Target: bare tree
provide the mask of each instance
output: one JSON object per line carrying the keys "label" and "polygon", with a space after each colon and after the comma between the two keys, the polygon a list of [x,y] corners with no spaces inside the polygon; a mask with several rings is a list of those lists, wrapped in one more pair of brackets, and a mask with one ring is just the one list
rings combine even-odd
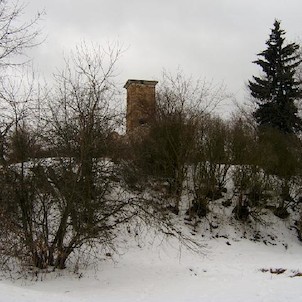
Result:
{"label": "bare tree", "polygon": [[[4,163],[5,147],[8,134],[12,127],[12,126],[16,126],[16,119],[22,119],[25,106],[24,105],[28,100],[28,94],[31,94],[31,89],[27,86],[26,91],[21,100],[20,97],[20,92],[24,83],[24,74],[22,70],[18,76],[16,73],[4,74],[4,69],[7,67],[18,66],[22,65],[29,60],[22,58],[22,57],[27,49],[31,48],[37,45],[42,41],[37,40],[41,32],[37,29],[37,25],[42,16],[38,12],[30,21],[22,21],[22,15],[26,7],[26,6],[18,1],[14,1],[0,0],[0,66],[2,73],[0,77],[0,105],[1,109],[0,120],[0,160],[2,164]],[[18,95],[19,102],[14,99],[16,95]],[[30,85],[32,86],[32,81]]]}
{"label": "bare tree", "polygon": [[2,165],[0,175],[1,186],[0,209],[2,217],[1,222],[1,227],[2,231],[0,236],[1,256],[1,264],[3,264],[3,257],[28,257],[26,251],[28,247],[32,252],[34,249],[33,225],[34,221],[34,200],[36,192],[35,184],[33,175],[30,171],[29,165],[29,160],[32,159],[31,165],[35,166],[34,158],[36,155],[36,139],[38,134],[35,127],[37,123],[33,114],[36,110],[36,104],[37,98],[35,86],[32,80],[28,83],[23,78],[16,80],[8,79],[6,83],[3,80],[1,117],[2,121],[1,127],[2,149]]}
{"label": "bare tree", "polygon": [[[128,219],[135,211],[122,211],[128,204],[126,199],[121,201],[111,197],[111,178],[114,172],[111,163],[107,160],[99,160],[98,158],[105,155],[107,139],[113,126],[113,118],[109,106],[115,92],[114,81],[114,67],[120,52],[119,48],[109,48],[108,53],[96,47],[90,53],[87,46],[81,45],[74,53],[63,72],[57,76],[57,89],[49,96],[48,120],[42,129],[38,126],[41,121],[33,118],[39,116],[37,107],[33,106],[33,90],[31,85],[27,94],[21,95],[20,100],[16,99],[16,89],[10,94],[7,89],[2,95],[9,107],[7,119],[12,121],[8,144],[9,148],[8,154],[15,164],[7,164],[1,172],[2,187],[7,189],[1,196],[2,227],[6,231],[4,236],[0,236],[2,254],[13,256],[23,262],[39,268],[45,268],[50,265],[64,269],[67,258],[76,249],[95,240],[109,245],[113,236],[110,231],[116,225]],[[39,139],[43,139],[48,148],[52,146],[51,150],[56,159],[50,160],[30,156],[33,145],[33,131],[34,127],[39,128]]]}
{"label": "bare tree", "polygon": [[22,21],[22,15],[25,9],[25,5],[20,3],[19,1],[13,1],[1,0],[0,3],[0,67],[4,67],[21,64],[16,61],[16,56],[23,55],[25,50],[33,47],[39,44],[40,41],[36,40],[40,34],[40,31],[36,28],[37,24],[41,17],[41,13],[37,13],[32,20],[26,21]]}
{"label": "bare tree", "polygon": [[1,98],[0,107],[0,156],[1,164],[6,165],[9,160],[14,160],[9,156],[8,143],[9,145],[13,134],[20,130],[25,134],[24,130],[26,129],[32,131],[31,126],[33,126],[33,114],[38,108],[37,104],[40,102],[39,97],[38,87],[32,74],[27,74],[20,72],[9,77],[5,78],[0,81],[0,100]]}
{"label": "bare tree", "polygon": [[[42,262],[44,266],[52,265],[64,269],[66,260],[73,251],[84,244],[95,240],[102,243],[110,245],[112,241],[112,231],[116,225],[125,221],[134,213],[129,210],[126,216],[124,209],[127,205],[126,200],[121,201],[111,197],[111,182],[114,172],[111,162],[102,158],[106,155],[107,141],[114,128],[114,113],[110,107],[110,102],[115,99],[116,90],[114,82],[115,74],[115,65],[122,49],[115,46],[105,50],[98,47],[89,48],[86,44],[81,44],[71,56],[70,61],[66,61],[66,68],[62,73],[56,76],[57,84],[56,93],[50,101],[51,116],[49,132],[49,139],[53,147],[53,154],[57,154],[57,159],[49,166],[40,166],[36,172],[39,176],[39,180],[49,184],[43,188],[47,190],[43,195],[49,195],[56,208],[51,210],[54,214],[50,214],[49,210],[45,213],[45,225],[49,226],[41,238],[43,245],[47,247],[47,260],[39,259],[38,263]],[[43,208],[49,209],[49,201],[47,199],[48,206]],[[50,222],[56,221],[55,225]]]}
{"label": "bare tree", "polygon": [[222,193],[226,190],[225,186],[227,182],[227,177],[230,166],[230,158],[229,133],[229,129],[226,122],[217,117],[205,116],[200,121],[195,140],[195,148],[190,173],[193,185],[192,189],[193,197],[193,203],[188,213],[191,216],[198,215],[199,217],[206,216],[209,210],[208,205],[211,200],[215,200],[223,197]]}

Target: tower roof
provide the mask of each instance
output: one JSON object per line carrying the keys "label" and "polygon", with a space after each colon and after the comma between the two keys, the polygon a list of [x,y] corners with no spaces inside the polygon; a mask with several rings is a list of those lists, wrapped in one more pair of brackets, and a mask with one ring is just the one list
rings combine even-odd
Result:
{"label": "tower roof", "polygon": [[129,79],[124,86],[125,90],[126,89],[130,86],[129,85],[133,84],[144,85],[151,86],[155,86],[158,82],[158,81],[142,80]]}

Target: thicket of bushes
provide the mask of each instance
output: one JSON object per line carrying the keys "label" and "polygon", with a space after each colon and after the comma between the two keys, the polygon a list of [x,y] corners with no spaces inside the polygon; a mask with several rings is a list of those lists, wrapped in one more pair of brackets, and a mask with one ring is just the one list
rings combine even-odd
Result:
{"label": "thicket of bushes", "polygon": [[[201,114],[193,125],[190,118],[185,117],[176,124],[174,118],[156,121],[145,136],[131,145],[133,157],[130,162],[135,163],[136,179],[140,182],[151,179],[156,183],[160,181],[167,184],[163,189],[175,213],[179,213],[179,203],[182,196],[187,193],[193,204],[189,210],[190,215],[206,216],[208,211],[208,204],[223,197],[227,189],[227,183],[232,181],[234,188],[234,200],[236,200],[234,212],[237,219],[246,220],[261,209],[265,209],[268,205],[278,217],[285,218],[289,215],[288,208],[296,210],[300,200],[301,182],[301,140],[295,135],[284,135],[273,129],[267,129],[265,133],[258,134],[256,125],[242,117],[226,121],[219,118]],[[190,181],[190,193],[183,191],[187,184],[186,180]]]}
{"label": "thicket of bushes", "polygon": [[[157,94],[157,113],[154,122],[132,136],[119,136],[114,132],[119,126],[120,117],[109,105],[114,96],[115,87],[111,75],[118,52],[109,53],[107,69],[102,65],[104,61],[99,59],[99,50],[90,53],[84,48],[78,50],[65,70],[57,78],[57,86],[43,98],[32,93],[30,100],[24,104],[17,93],[8,101],[6,120],[3,119],[1,166],[0,177],[1,188],[0,201],[1,225],[0,238],[2,267],[12,259],[17,259],[20,263],[43,269],[48,267],[65,268],[67,259],[78,249],[98,247],[114,248],[114,239],[122,227],[131,225],[133,221],[155,225],[164,233],[178,235],[177,226],[172,223],[172,216],[186,214],[188,219],[199,219],[207,216],[216,200],[223,198],[233,182],[232,196],[227,206],[233,206],[233,214],[235,218],[244,222],[259,218],[263,210],[271,209],[280,218],[288,217],[291,211],[300,211],[301,171],[301,140],[294,134],[284,134],[274,129],[259,130],[254,121],[239,114],[228,121],[210,113],[217,102],[226,97],[222,88],[215,89],[189,80],[179,74],[175,77],[165,74]],[[301,239],[301,221],[297,221],[296,226]]]}

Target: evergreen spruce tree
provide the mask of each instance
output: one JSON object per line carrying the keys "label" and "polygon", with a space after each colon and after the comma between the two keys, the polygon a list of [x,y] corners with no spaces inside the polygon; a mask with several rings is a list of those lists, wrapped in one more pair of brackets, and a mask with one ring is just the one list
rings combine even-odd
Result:
{"label": "evergreen spruce tree", "polygon": [[285,31],[280,28],[280,21],[275,20],[274,25],[269,38],[266,43],[267,49],[258,54],[259,59],[253,62],[261,67],[263,71],[263,75],[259,77],[254,76],[252,81],[248,84],[252,96],[256,99],[258,107],[254,113],[254,116],[260,128],[271,128],[276,129],[285,134],[295,133],[302,129],[302,119],[297,115],[298,111],[294,101],[302,98],[301,82],[297,81],[295,74],[297,68],[302,61],[298,52],[299,46],[295,43],[285,45]]}

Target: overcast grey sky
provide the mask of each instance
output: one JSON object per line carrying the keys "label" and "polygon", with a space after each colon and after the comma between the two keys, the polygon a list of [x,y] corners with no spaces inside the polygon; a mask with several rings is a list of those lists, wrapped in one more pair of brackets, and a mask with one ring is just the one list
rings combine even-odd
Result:
{"label": "overcast grey sky", "polygon": [[67,53],[83,40],[103,44],[109,41],[120,41],[127,49],[120,59],[118,65],[120,73],[120,81],[125,83],[128,78],[145,79],[159,79],[164,68],[173,73],[177,68],[181,68],[185,74],[207,79],[219,83],[223,81],[231,92],[239,99],[243,98],[246,81],[254,74],[259,74],[259,69],[250,62],[256,59],[256,54],[265,48],[265,42],[268,37],[275,18],[279,19],[289,41],[302,39],[302,0],[296,0],[152,0],[28,0],[27,15],[31,16],[38,10],[45,10],[46,14],[43,18],[41,25],[43,32],[47,37],[46,41],[34,50],[35,62],[42,73],[50,74],[62,63],[63,52]]}

